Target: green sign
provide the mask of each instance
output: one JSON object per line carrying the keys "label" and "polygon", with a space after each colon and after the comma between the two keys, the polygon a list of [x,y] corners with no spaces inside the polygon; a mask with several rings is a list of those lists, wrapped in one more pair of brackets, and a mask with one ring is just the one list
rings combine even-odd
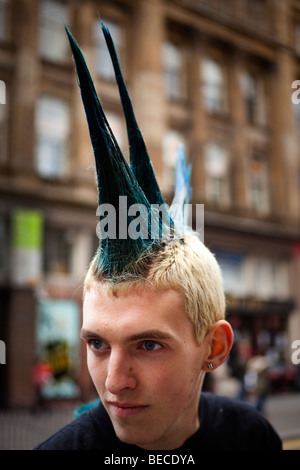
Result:
{"label": "green sign", "polygon": [[35,210],[22,209],[18,209],[13,212],[12,227],[12,244],[13,248],[24,249],[36,250],[40,250],[42,246],[42,215],[39,211]]}

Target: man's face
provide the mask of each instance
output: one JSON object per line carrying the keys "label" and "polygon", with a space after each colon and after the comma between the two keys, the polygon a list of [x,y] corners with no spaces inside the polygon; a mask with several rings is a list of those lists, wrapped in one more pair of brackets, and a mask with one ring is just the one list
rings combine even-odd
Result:
{"label": "man's face", "polygon": [[155,292],[149,289],[119,294],[116,298],[105,287],[85,293],[83,309],[83,326],[81,335],[87,343],[88,359],[88,368],[101,400],[110,417],[116,433],[121,441],[147,449],[158,450],[177,448],[199,428],[198,409],[199,398],[204,375],[203,368],[207,351],[207,345],[205,341],[199,347],[194,338],[192,325],[186,314],[180,294],[174,290]]}

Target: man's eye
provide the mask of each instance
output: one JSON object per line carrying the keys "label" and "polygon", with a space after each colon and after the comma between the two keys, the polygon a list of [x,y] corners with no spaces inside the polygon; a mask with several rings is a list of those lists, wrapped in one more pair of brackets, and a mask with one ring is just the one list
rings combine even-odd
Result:
{"label": "man's eye", "polygon": [[89,341],[89,345],[93,350],[98,351],[104,349],[107,345],[102,340],[98,339],[92,339]]}
{"label": "man's eye", "polygon": [[147,350],[148,351],[155,351],[162,348],[162,345],[156,342],[151,340],[148,340],[143,342],[143,349]]}

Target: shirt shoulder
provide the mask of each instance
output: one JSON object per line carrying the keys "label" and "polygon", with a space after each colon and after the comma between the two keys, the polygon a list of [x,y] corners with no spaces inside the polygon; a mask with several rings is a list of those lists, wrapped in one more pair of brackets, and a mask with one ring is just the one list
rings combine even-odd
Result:
{"label": "shirt shoulder", "polygon": [[36,446],[33,450],[105,450],[105,441],[109,438],[110,428],[110,423],[107,419],[105,411],[102,405],[100,404],[85,412],[85,413],[59,430],[47,439]]}
{"label": "shirt shoulder", "polygon": [[282,445],[281,440],[277,433],[267,419],[251,405],[242,401],[208,393],[202,393],[200,403],[200,416],[202,431],[209,435],[212,443],[212,448],[250,450],[282,450]]}

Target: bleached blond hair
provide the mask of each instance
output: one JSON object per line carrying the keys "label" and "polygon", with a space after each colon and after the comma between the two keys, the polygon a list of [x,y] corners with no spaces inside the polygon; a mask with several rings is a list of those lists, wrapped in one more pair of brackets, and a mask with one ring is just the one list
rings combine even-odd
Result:
{"label": "bleached blond hair", "polygon": [[183,298],[186,312],[193,325],[196,340],[199,345],[212,326],[217,321],[225,318],[225,298],[221,270],[213,254],[201,241],[195,232],[185,234],[183,238],[170,241],[162,245],[161,249],[147,254],[137,261],[134,272],[113,280],[105,278],[98,269],[97,254],[90,265],[84,281],[84,296],[90,289],[104,284],[109,287],[114,295],[140,288],[173,289],[179,292]]}

